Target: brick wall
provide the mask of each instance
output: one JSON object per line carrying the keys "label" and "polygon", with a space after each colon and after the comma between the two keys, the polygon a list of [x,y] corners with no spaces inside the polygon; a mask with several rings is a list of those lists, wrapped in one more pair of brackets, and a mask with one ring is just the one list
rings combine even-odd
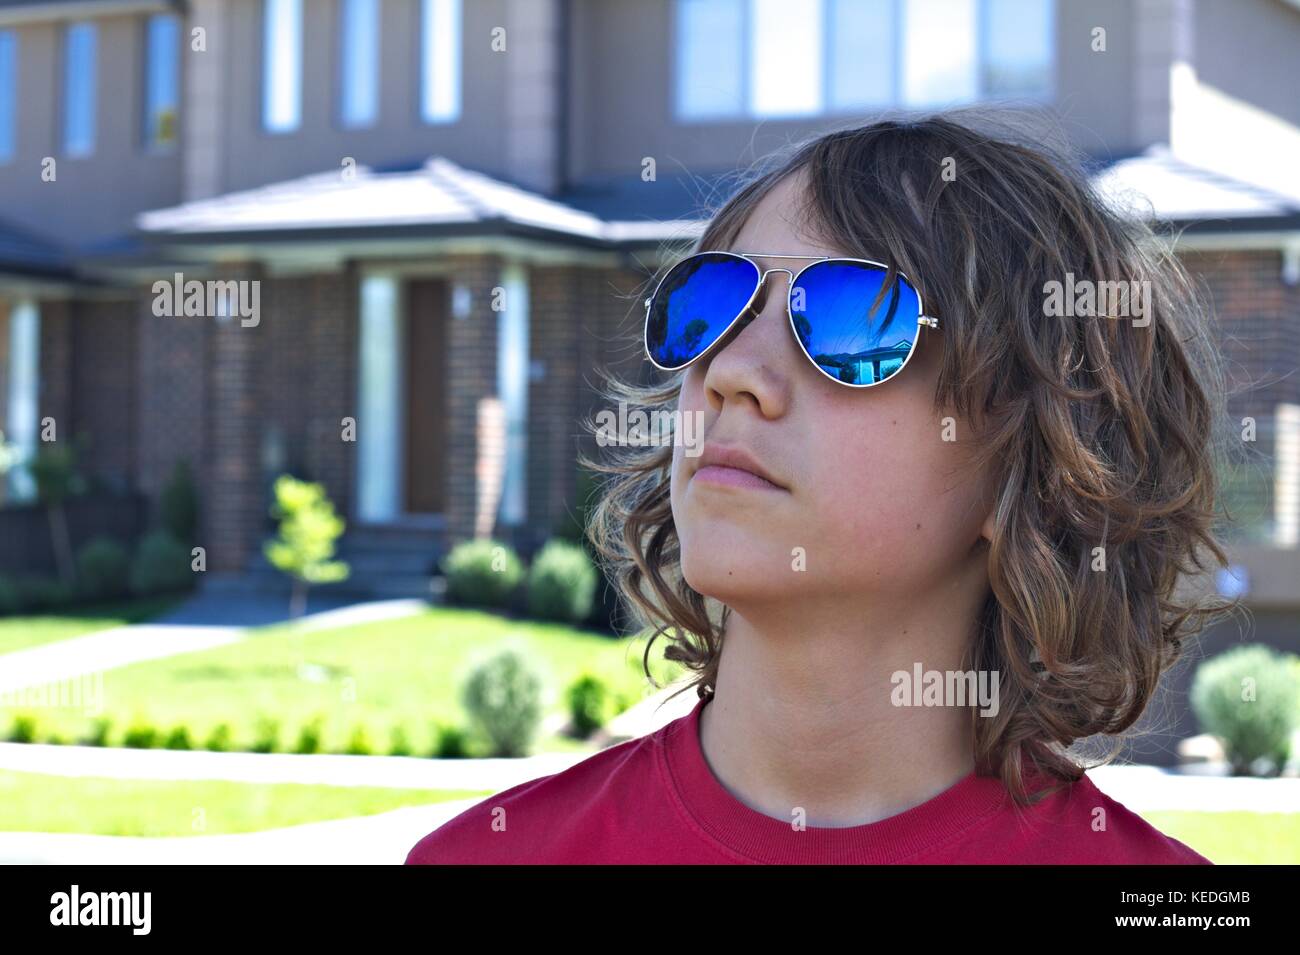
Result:
{"label": "brick wall", "polygon": [[576,456],[579,406],[580,354],[584,342],[597,334],[597,315],[588,310],[583,279],[587,270],[573,266],[530,269],[530,317],[529,340],[530,361],[540,362],[545,374],[540,379],[531,381],[528,393],[527,450],[527,520],[534,535],[546,535],[562,517],[565,505],[572,501],[574,460]]}
{"label": "brick wall", "polygon": [[342,418],[356,415],[356,317],[357,287],[354,271],[263,280],[261,325],[265,330],[259,345],[257,374],[263,497],[269,503],[270,485],[277,473],[287,472],[322,483],[339,512],[346,517],[351,511],[355,443],[342,441]]}
{"label": "brick wall", "polygon": [[[342,513],[348,513],[352,487],[352,445],[340,440],[340,418],[354,413],[355,375],[355,289],[352,271],[290,278],[262,276],[253,266],[225,270],[218,279],[261,281],[259,324],[244,326],[238,314],[227,319],[153,316],[152,293],[143,290],[135,307],[136,430],[133,474],[139,487],[155,497],[181,456],[190,459],[200,496],[200,534],[211,571],[227,572],[245,569],[268,532],[270,484],[276,474],[286,471],[323,483]],[[103,387],[87,392],[86,404],[107,393]]]}
{"label": "brick wall", "polygon": [[72,309],[71,335],[72,349],[71,422],[73,432],[84,437],[82,465],[85,472],[119,492],[135,487],[134,480],[138,377],[134,361],[137,351],[137,303],[132,297],[119,300],[98,300],[77,302]]}
{"label": "brick wall", "polygon": [[311,319],[306,328],[304,343],[312,358],[311,369],[302,389],[307,401],[305,463],[306,472],[324,484],[331,498],[345,515],[354,496],[355,443],[342,441],[342,418],[356,416],[358,283],[355,270],[350,268],[342,273],[318,276],[311,284]]}
{"label": "brick wall", "polygon": [[61,442],[72,439],[72,303],[67,300],[44,300],[40,304],[38,421],[50,417],[55,419],[57,440]]}
{"label": "brick wall", "polygon": [[[1196,277],[1215,314],[1218,339],[1224,354],[1228,389],[1228,414],[1233,427],[1228,436],[1228,462],[1224,469],[1222,498],[1234,522],[1224,530],[1229,538],[1263,543],[1272,539],[1274,514],[1274,417],[1276,404],[1300,402],[1300,307],[1300,285],[1287,285],[1282,278],[1282,256],[1278,250],[1193,251],[1182,255],[1182,261]],[[1242,441],[1242,421],[1253,418],[1256,431],[1254,442]]]}
{"label": "brick wall", "polygon": [[1243,392],[1233,397],[1229,408],[1236,414],[1269,413],[1278,401],[1300,401],[1300,377],[1295,374],[1300,365],[1300,286],[1289,286],[1283,283],[1281,253],[1276,250],[1252,251],[1212,251],[1185,253],[1181,257],[1186,267],[1201,280],[1201,288],[1209,294],[1228,364],[1231,389]]}
{"label": "brick wall", "polygon": [[[205,320],[209,331],[210,360],[208,454],[202,466],[208,473],[208,484],[203,509],[203,529],[209,570],[221,572],[243,569],[259,545],[266,522],[261,467],[262,438],[267,409],[260,390],[262,364],[275,322],[263,298],[259,323],[246,327],[238,316]],[[219,277],[224,280],[261,281],[262,275],[255,266],[225,269]]]}
{"label": "brick wall", "polygon": [[213,482],[209,444],[211,393],[208,371],[211,353],[210,320],[196,317],[158,317],[153,314],[154,294],[148,285],[140,289],[134,305],[135,357],[130,366],[135,382],[134,482],[151,499],[151,521],[157,521],[157,495],[169,480],[178,461],[188,461],[200,504],[198,538],[208,552],[208,570],[215,569],[208,508],[212,498]]}
{"label": "brick wall", "polygon": [[640,356],[637,292],[643,279],[640,273],[623,268],[596,268],[575,266],[531,268],[530,359],[543,363],[545,377],[530,384],[528,432],[528,510],[531,533],[542,539],[570,521],[577,502],[577,459],[580,451],[591,455],[595,443],[581,423],[591,422],[598,407],[605,407],[597,392],[602,382],[595,369],[600,366],[612,367],[634,381]]}
{"label": "brick wall", "polygon": [[[356,413],[358,290],[355,267],[333,273],[288,277],[261,277],[261,317],[256,328],[210,318],[153,316],[153,290],[143,285],[129,301],[42,302],[42,411],[59,419],[61,437],[71,428],[88,436],[86,468],[114,483],[134,485],[155,501],[179,459],[189,459],[201,499],[200,532],[211,572],[245,569],[268,530],[269,485],[275,474],[286,470],[323,483],[342,513],[351,515],[355,486],[355,444],[341,441],[341,420]],[[529,389],[526,543],[539,543],[565,521],[576,500],[576,455],[584,436],[579,422],[595,413],[594,368],[598,363],[639,358],[635,296],[641,276],[631,270],[567,266],[531,268],[530,358],[542,362],[546,374]],[[498,313],[491,309],[493,291],[503,282],[499,257],[474,255],[445,263],[470,293],[470,315],[449,319],[445,372],[448,378],[447,517],[450,538],[469,537],[480,496],[478,414],[480,400],[496,395]],[[225,269],[219,279],[259,278],[255,268]]]}
{"label": "brick wall", "polygon": [[463,318],[450,317],[447,338],[447,363],[449,412],[447,458],[448,495],[447,532],[452,539],[468,538],[474,534],[474,519],[478,505],[479,486],[476,473],[478,453],[477,426],[479,401],[496,395],[497,313],[491,309],[493,290],[502,284],[501,261],[497,256],[463,256],[448,259],[454,280],[467,288],[470,298],[470,313]]}

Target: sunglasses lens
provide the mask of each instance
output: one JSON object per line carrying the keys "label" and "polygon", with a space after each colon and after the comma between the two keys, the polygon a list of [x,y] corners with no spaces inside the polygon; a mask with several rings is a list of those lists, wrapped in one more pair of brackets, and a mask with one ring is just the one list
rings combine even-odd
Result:
{"label": "sunglasses lens", "polygon": [[701,355],[719,339],[748,304],[757,286],[759,275],[758,267],[748,260],[722,253],[704,253],[686,258],[667,273],[651,301],[647,319],[645,336],[647,352],[656,364],[665,369],[672,370],[682,367]]}
{"label": "sunglasses lens", "polygon": [[830,261],[812,265],[802,272],[791,289],[791,315],[799,342],[810,358],[831,378],[853,385],[877,384],[898,373],[914,346],[921,312],[919,294],[901,275],[883,294],[887,271],[864,263]]}

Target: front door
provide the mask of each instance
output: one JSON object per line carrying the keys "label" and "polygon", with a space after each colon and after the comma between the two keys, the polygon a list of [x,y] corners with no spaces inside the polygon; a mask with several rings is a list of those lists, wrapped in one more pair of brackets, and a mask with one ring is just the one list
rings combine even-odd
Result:
{"label": "front door", "polygon": [[404,489],[403,510],[409,514],[441,514],[446,505],[446,451],[448,402],[446,364],[447,353],[448,287],[443,279],[419,279],[406,282],[403,367],[405,420]]}

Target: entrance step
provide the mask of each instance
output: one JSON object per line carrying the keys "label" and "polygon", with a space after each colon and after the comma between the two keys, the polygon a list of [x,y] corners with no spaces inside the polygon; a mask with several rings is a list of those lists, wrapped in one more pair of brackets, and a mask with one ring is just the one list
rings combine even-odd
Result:
{"label": "entrance step", "polygon": [[[439,565],[446,548],[444,533],[436,527],[422,526],[359,526],[347,531],[339,542],[337,557],[349,564],[350,574],[346,582],[312,587],[313,591],[378,599],[413,598],[442,602],[446,590]],[[289,579],[273,567],[259,550],[252,558],[238,584],[249,592],[262,593],[289,594],[291,587]]]}

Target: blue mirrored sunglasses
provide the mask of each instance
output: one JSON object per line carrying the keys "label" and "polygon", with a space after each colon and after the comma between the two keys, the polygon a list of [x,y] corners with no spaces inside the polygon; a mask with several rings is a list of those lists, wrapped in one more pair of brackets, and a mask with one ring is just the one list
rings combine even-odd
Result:
{"label": "blue mirrored sunglasses", "polygon": [[[938,319],[926,316],[920,294],[901,271],[890,282],[888,265],[856,258],[705,251],[693,254],[672,267],[646,301],[645,348],[650,361],[663,371],[678,371],[697,361],[727,335],[754,302],[769,272],[784,272],[789,278],[787,309],[792,331],[803,353],[821,373],[837,383],[861,389],[879,384],[900,372],[913,354],[921,326],[939,327]],[[752,258],[814,259],[796,272],[782,268],[763,270]]]}

